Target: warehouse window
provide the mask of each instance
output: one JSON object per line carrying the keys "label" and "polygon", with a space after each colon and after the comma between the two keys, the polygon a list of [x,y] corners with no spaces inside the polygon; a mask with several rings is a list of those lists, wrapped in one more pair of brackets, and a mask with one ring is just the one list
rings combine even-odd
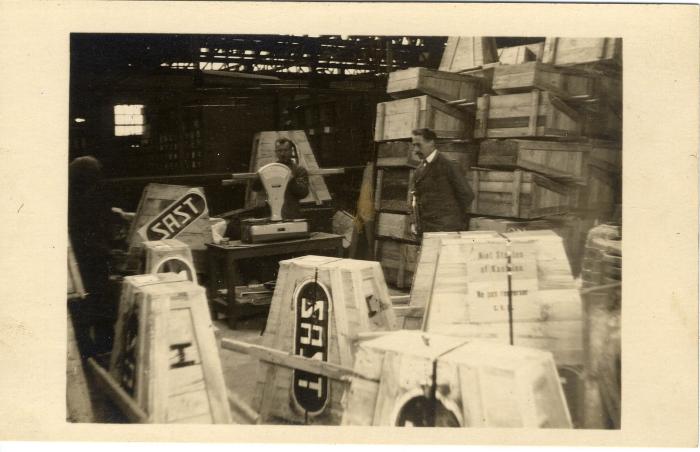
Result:
{"label": "warehouse window", "polygon": [[115,136],[119,136],[142,135],[144,131],[144,118],[143,113],[144,105],[135,105],[114,105],[114,112]]}

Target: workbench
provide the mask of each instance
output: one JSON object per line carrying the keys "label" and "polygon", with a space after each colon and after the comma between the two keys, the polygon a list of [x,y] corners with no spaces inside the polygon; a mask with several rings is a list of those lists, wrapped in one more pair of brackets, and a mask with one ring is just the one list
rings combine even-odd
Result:
{"label": "workbench", "polygon": [[270,308],[268,304],[264,306],[238,303],[235,297],[235,287],[244,284],[239,271],[239,261],[243,259],[251,259],[274,256],[293,255],[299,256],[311,254],[326,255],[342,257],[343,250],[342,243],[342,236],[328,233],[318,232],[311,234],[309,238],[255,244],[251,243],[243,243],[239,240],[221,244],[207,243],[209,269],[207,291],[210,306],[214,319],[220,311],[227,316],[227,322],[230,328],[234,329],[238,319],[261,313]]}

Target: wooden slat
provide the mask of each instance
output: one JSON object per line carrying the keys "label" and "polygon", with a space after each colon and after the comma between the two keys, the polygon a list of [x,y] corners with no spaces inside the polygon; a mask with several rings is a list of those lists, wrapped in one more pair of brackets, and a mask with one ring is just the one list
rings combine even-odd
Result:
{"label": "wooden slat", "polygon": [[148,419],[148,416],[141,408],[111,377],[93,358],[88,358],[88,365],[93,373],[96,377],[96,381],[100,384],[105,392],[132,422],[143,423]]}
{"label": "wooden slat", "polygon": [[[355,373],[352,368],[347,367],[327,362],[305,358],[289,353],[282,352],[272,348],[247,343],[231,339],[225,338],[221,340],[221,347],[225,349],[253,356],[265,362],[292,369],[297,369],[343,381],[347,381],[349,377],[355,375]],[[362,378],[362,375],[357,375]]]}

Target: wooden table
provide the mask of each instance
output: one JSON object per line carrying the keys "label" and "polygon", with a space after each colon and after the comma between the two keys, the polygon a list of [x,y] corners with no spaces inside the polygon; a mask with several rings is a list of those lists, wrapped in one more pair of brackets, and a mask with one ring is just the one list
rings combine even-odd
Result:
{"label": "wooden table", "polygon": [[[328,233],[317,232],[311,234],[309,238],[293,240],[254,244],[243,243],[239,241],[232,241],[225,244],[207,243],[209,268],[207,293],[213,317],[219,312],[224,312],[227,316],[227,321],[230,328],[235,329],[236,321],[241,318],[263,312],[268,309],[268,305],[263,306],[238,303],[235,299],[235,287],[245,284],[241,278],[238,265],[238,260],[285,255],[296,255],[300,256],[309,254],[334,255],[343,257],[342,236]],[[221,283],[226,290],[225,296],[220,295]]]}

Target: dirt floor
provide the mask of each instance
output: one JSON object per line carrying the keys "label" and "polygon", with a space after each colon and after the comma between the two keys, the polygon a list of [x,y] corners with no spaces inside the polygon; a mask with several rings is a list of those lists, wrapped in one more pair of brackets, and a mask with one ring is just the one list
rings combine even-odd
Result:
{"label": "dirt floor", "polygon": [[[252,407],[252,401],[256,388],[258,360],[247,355],[224,349],[219,348],[223,371],[227,389],[245,403]],[[213,322],[217,330],[216,335],[218,339],[232,339],[254,344],[260,344],[262,339],[261,333],[265,325],[264,315],[256,318],[238,322],[235,330],[230,329],[225,320],[217,320]],[[247,423],[244,417],[232,406],[233,423]]]}

